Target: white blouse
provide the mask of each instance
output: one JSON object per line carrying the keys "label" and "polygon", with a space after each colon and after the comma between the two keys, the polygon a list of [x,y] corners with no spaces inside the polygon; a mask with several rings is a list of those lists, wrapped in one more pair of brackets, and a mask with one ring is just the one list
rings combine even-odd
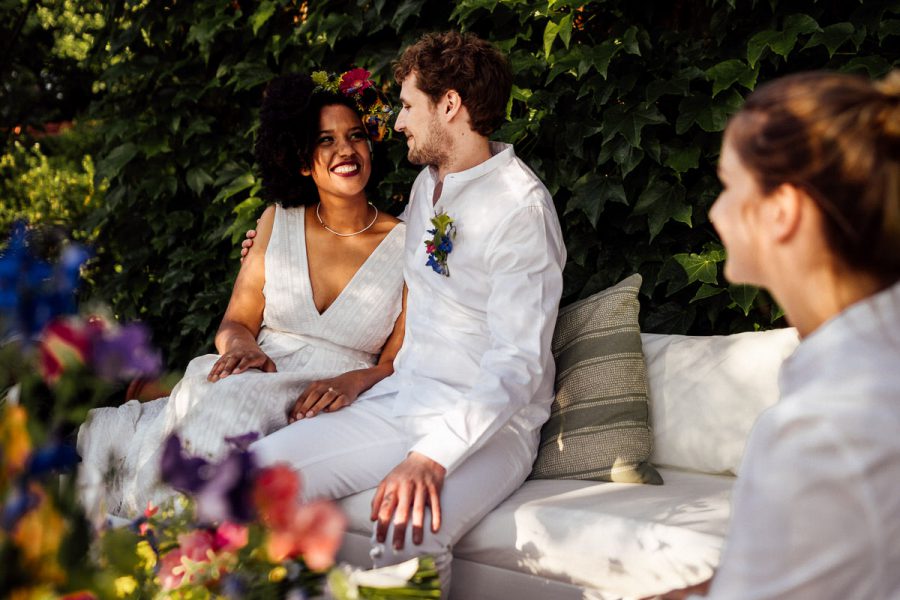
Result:
{"label": "white blouse", "polygon": [[783,365],[780,380],[782,400],[761,415],[750,436],[734,495],[731,528],[719,568],[707,598],[727,600],[788,598],[817,599],[900,599],[900,283],[850,307],[812,333]]}

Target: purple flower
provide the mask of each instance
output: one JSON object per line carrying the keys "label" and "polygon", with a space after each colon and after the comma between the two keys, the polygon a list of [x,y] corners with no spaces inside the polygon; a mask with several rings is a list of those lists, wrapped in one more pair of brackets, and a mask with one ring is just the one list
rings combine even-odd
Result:
{"label": "purple flower", "polygon": [[161,355],[151,344],[149,331],[143,324],[131,323],[115,329],[102,330],[93,344],[91,362],[95,371],[101,378],[111,381],[132,379],[138,377],[154,377],[160,372],[162,364]]}
{"label": "purple flower", "polygon": [[[192,496],[195,500],[198,520],[204,523],[229,521],[237,523],[246,523],[255,517],[252,499],[252,483],[256,473],[256,466],[252,453],[238,447],[231,450],[221,462],[215,464],[198,457],[191,457],[185,454],[177,435],[171,435],[166,442],[161,468],[163,480],[175,489]],[[228,439],[250,444],[248,435]]]}

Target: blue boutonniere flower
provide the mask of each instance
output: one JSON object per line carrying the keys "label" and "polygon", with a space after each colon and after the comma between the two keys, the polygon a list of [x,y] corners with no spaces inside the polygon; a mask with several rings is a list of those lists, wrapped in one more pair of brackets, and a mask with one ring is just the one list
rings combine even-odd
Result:
{"label": "blue boutonniere flower", "polygon": [[431,267],[433,271],[446,277],[450,276],[447,260],[448,256],[453,249],[453,240],[456,234],[456,228],[452,218],[442,212],[437,214],[430,220],[434,228],[427,231],[433,237],[429,240],[424,241],[428,258],[426,266]]}

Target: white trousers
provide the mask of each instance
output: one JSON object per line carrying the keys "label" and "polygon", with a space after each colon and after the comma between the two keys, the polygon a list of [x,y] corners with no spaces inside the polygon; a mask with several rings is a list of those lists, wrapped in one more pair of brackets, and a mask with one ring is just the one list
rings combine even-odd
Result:
{"label": "white trousers", "polygon": [[[252,448],[262,466],[284,461],[300,472],[303,499],[319,498],[338,499],[376,487],[387,474],[406,457],[410,449],[430,428],[433,416],[395,417],[391,412],[392,397],[362,399],[341,410],[298,421],[254,443]],[[377,566],[394,564],[425,553],[434,556],[440,574],[444,595],[448,595],[453,545],[489,512],[520,486],[530,472],[535,456],[539,432],[520,431],[509,423],[446,477],[441,495],[442,523],[437,534],[430,531],[430,513],[426,515],[424,540],[420,546],[412,545],[410,524],[407,528],[404,549],[398,552],[391,547],[392,530],[388,532],[384,553]]]}

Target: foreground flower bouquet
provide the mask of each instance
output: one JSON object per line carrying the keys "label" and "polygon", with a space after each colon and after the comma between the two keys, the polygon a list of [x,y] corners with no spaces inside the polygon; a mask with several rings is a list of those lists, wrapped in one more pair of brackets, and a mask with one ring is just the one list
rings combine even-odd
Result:
{"label": "foreground flower bouquet", "polygon": [[108,529],[102,539],[108,568],[125,574],[116,578],[120,591],[141,597],[197,598],[305,598],[322,596],[344,600],[359,598],[439,598],[440,589],[432,558],[414,560],[395,567],[367,572],[333,565],[345,527],[345,517],[331,501],[299,503],[300,479],[296,472],[284,465],[258,468],[248,447],[256,435],[227,439],[233,448],[218,464],[186,455],[177,436],[168,439],[162,461],[163,481],[186,494],[161,509],[151,506],[129,526]]}
{"label": "foreground flower bouquet", "polygon": [[63,240],[56,261],[44,259],[25,226],[19,223],[0,252],[0,598],[24,599],[253,598],[438,598],[440,590],[432,558],[423,558],[385,569],[368,571],[333,565],[346,521],[333,502],[298,503],[301,482],[297,473],[283,466],[259,468],[248,448],[253,436],[233,438],[231,451],[217,464],[184,454],[178,437],[168,439],[161,467],[167,484],[184,494],[163,507],[150,506],[137,520],[114,523],[79,502],[75,473],[78,461],[72,434],[89,410],[103,403],[133,377],[155,377],[162,359],[149,343],[149,332],[138,324],[120,325],[100,311],[79,315],[75,300],[80,268],[89,253]]}

